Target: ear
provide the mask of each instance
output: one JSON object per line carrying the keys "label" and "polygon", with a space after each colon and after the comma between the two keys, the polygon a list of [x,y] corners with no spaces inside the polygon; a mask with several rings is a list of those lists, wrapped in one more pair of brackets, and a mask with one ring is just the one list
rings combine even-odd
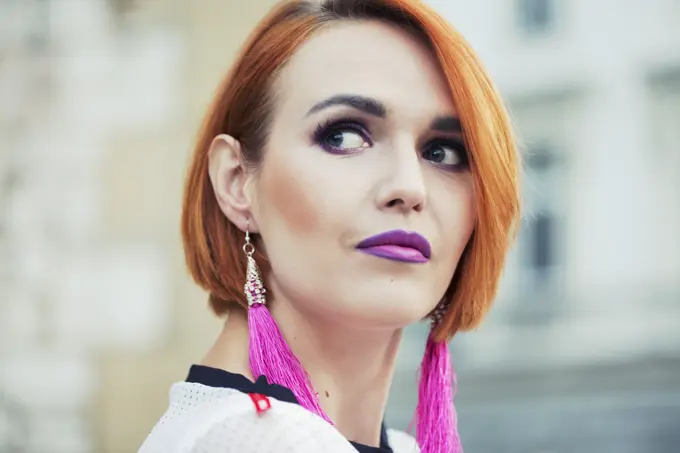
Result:
{"label": "ear", "polygon": [[256,223],[251,214],[252,204],[247,187],[253,177],[252,172],[248,172],[243,162],[241,145],[236,139],[227,135],[219,135],[212,142],[208,153],[209,161],[209,175],[218,205],[226,217],[241,230],[245,232],[247,223],[249,231],[254,233],[259,231]]}

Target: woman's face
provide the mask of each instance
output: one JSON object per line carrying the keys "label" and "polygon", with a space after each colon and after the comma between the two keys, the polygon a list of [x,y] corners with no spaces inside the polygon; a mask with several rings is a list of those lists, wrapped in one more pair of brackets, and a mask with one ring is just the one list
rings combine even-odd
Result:
{"label": "woman's face", "polygon": [[[418,321],[436,306],[449,284],[460,257],[472,233],[476,218],[473,185],[456,110],[443,78],[430,52],[406,32],[378,22],[340,22],[316,34],[298,50],[283,70],[275,88],[275,110],[262,166],[247,186],[252,224],[261,235],[272,269],[267,281],[274,304],[286,304],[300,312],[356,327],[394,328]],[[396,234],[365,240],[395,230]]]}

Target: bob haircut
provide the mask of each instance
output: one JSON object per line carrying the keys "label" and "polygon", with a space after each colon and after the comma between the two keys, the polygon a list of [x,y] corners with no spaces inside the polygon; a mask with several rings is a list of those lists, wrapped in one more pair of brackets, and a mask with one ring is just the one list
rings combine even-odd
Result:
{"label": "bob haircut", "polygon": [[[185,185],[181,225],[186,264],[194,280],[210,294],[210,306],[219,317],[236,305],[248,309],[243,288],[246,275],[246,263],[242,251],[245,234],[223,215],[216,201],[208,171],[208,153],[212,140],[221,133],[231,135],[241,143],[244,164],[256,170],[261,161],[272,119],[273,104],[276,100],[273,87],[286,63],[298,48],[316,32],[339,21],[383,21],[407,31],[418,39],[432,52],[446,80],[460,117],[473,177],[478,218],[472,236],[463,253],[444,300],[448,307],[432,336],[438,342],[451,339],[457,331],[476,328],[489,309],[496,294],[507,251],[514,238],[519,217],[518,159],[509,118],[498,93],[482,67],[476,55],[464,38],[432,9],[418,0],[290,0],[279,3],[258,25],[242,48],[231,69],[221,83],[209,108],[192,155]],[[266,275],[269,269],[266,257],[256,251],[255,260]]]}

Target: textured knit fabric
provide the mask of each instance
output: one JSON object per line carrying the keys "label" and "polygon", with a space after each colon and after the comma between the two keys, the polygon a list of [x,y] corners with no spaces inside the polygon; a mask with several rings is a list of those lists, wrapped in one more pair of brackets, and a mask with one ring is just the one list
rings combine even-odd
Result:
{"label": "textured knit fabric", "polygon": [[[413,438],[405,433],[387,429],[381,447],[371,447],[349,442],[335,428],[319,417],[298,405],[291,393],[283,387],[267,384],[263,377],[255,383],[242,376],[204,367],[193,367],[189,378],[199,370],[202,378],[228,378],[230,388],[206,385],[196,382],[181,382],[173,385],[170,394],[170,406],[150,434],[140,449],[139,453],[319,453],[374,453],[391,452],[398,453],[417,453],[418,449]],[[262,414],[258,414],[248,391],[255,388],[269,397],[271,408]]]}

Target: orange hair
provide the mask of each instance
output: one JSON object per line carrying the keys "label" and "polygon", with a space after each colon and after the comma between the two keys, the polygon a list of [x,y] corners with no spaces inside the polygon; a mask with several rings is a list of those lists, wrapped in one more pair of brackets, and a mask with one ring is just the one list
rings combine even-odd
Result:
{"label": "orange hair", "polygon": [[[243,291],[246,261],[242,253],[243,233],[223,215],[216,201],[208,172],[208,153],[212,140],[220,134],[229,134],[241,142],[245,164],[255,167],[260,163],[271,120],[273,98],[271,88],[282,68],[299,46],[317,31],[339,20],[376,20],[388,22],[414,34],[430,49],[438,62],[449,87],[460,117],[474,180],[478,217],[475,230],[462,256],[446,296],[449,307],[433,335],[437,341],[449,340],[457,331],[471,329],[479,324],[490,307],[495,296],[508,249],[515,235],[519,216],[518,161],[510,121],[500,97],[481,65],[476,55],[464,38],[431,8],[417,0],[331,0],[315,1],[294,0],[282,2],[267,15],[254,30],[218,89],[199,135],[189,168],[184,194],[181,224],[186,263],[194,280],[210,294],[210,307],[219,316],[235,305],[248,308]],[[256,259],[265,272],[268,268],[265,256],[256,253]]]}

